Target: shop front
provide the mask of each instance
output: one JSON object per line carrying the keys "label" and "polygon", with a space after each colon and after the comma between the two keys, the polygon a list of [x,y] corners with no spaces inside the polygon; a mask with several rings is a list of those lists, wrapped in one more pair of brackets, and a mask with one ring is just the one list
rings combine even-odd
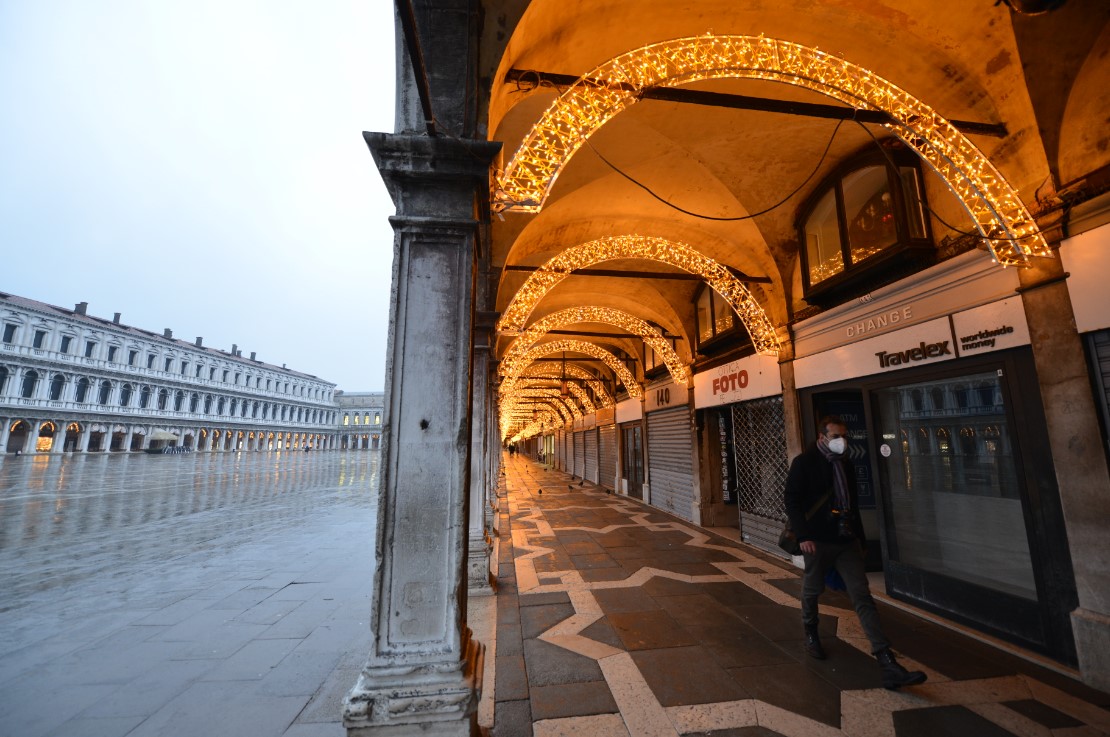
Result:
{"label": "shop front", "polygon": [[1076,660],[1068,617],[1077,600],[1044,413],[1023,305],[1005,271],[985,272],[970,257],[935,269],[940,273],[921,275],[915,285],[888,288],[885,294],[796,326],[795,379],[806,442],[815,437],[820,416],[839,414],[849,427],[851,461],[855,467],[872,568],[881,567],[889,595],[1072,664]]}
{"label": "shop front", "polygon": [[647,464],[646,500],[653,506],[695,523],[701,523],[699,468],[694,450],[695,435],[692,411],[689,401],[689,390],[685,385],[670,382],[645,389]]}
{"label": "shop front", "polygon": [[643,438],[643,402],[636,399],[628,399],[617,404],[615,411],[615,420],[619,436],[619,449],[620,485],[619,492],[638,499],[644,499],[645,464]]}

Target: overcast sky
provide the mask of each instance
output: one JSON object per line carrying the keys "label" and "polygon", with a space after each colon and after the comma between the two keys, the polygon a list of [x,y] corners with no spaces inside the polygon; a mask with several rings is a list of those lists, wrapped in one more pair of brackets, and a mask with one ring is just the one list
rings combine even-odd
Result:
{"label": "overcast sky", "polygon": [[86,300],[90,314],[109,318],[121,311],[123,323],[189,340],[203,335],[206,346],[257,352],[258,359],[316,375],[350,391],[382,390],[392,256],[391,203],[360,133],[393,130],[394,75],[392,2],[381,0],[0,0],[0,290],[67,308]]}

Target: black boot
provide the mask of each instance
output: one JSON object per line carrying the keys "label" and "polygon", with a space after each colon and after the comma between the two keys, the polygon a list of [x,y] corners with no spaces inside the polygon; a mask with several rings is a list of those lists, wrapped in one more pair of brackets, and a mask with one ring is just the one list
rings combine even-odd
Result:
{"label": "black boot", "polygon": [[812,628],[807,627],[805,631],[805,642],[804,647],[806,654],[815,659],[819,660],[823,660],[827,657],[821,643],[818,631],[816,627]]}
{"label": "black boot", "polygon": [[881,667],[882,681],[884,688],[891,690],[896,690],[902,687],[921,684],[927,679],[927,675],[920,671],[908,671],[898,663],[892,651],[887,649],[876,654],[876,658]]}

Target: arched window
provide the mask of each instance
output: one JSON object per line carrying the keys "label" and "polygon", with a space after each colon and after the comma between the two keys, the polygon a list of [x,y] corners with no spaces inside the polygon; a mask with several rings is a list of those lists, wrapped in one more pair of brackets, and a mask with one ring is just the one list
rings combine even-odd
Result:
{"label": "arched window", "polygon": [[89,386],[89,382],[87,378],[82,377],[76,382],[75,401],[79,403],[83,403],[87,401]]}
{"label": "arched window", "polygon": [[914,412],[919,412],[923,411],[923,395],[920,389],[913,389],[911,393],[911,400]]}
{"label": "arched window", "polygon": [[205,395],[203,409],[204,414],[211,414],[211,410],[213,398],[212,395]]}
{"label": "arched window", "polygon": [[370,424],[370,418],[369,413],[364,413],[363,420],[363,424],[368,425]]}
{"label": "arched window", "polygon": [[999,454],[1001,450],[1001,441],[999,429],[997,425],[990,425],[983,429],[984,447],[987,455],[994,456]]}
{"label": "arched window", "polygon": [[243,418],[247,417],[248,412],[249,408],[249,403],[244,399],[241,404],[241,410],[240,414]]}
{"label": "arched window", "polygon": [[355,425],[359,425],[360,423],[360,415],[356,413],[354,416],[353,420],[353,424]]}
{"label": "arched window", "polygon": [[196,413],[199,405],[199,396],[195,391],[191,395],[190,400],[189,411],[192,413]]}
{"label": "arched window", "polygon": [[168,390],[163,388],[158,391],[157,408],[160,410],[166,410],[168,406],[168,401],[169,397]]}
{"label": "arched window", "polygon": [[252,418],[258,418],[259,414],[259,402],[255,401],[252,406]]}
{"label": "arched window", "polygon": [[140,408],[146,409],[150,404],[152,390],[149,385],[143,385],[140,392]]}
{"label": "arched window", "polygon": [[966,456],[974,456],[978,454],[975,429],[971,427],[965,427],[960,430],[960,442],[962,454]]}
{"label": "arched window", "polygon": [[9,376],[9,370],[5,367],[0,366],[0,396],[4,393]]}
{"label": "arched window", "polygon": [[56,401],[61,399],[65,384],[65,377],[61,374],[56,374],[52,381],[50,391],[50,399]]}
{"label": "arched window", "polygon": [[181,411],[183,406],[184,400],[184,392],[181,390],[177,390],[174,397],[174,411]]}
{"label": "arched window", "polygon": [[381,417],[380,413],[375,413],[374,418],[374,424],[378,426],[381,422]]}
{"label": "arched window", "polygon": [[129,383],[122,384],[119,402],[120,406],[127,407],[130,403],[133,391],[133,386]]}
{"label": "arched window", "polygon": [[100,385],[98,399],[98,403],[105,406],[108,402],[110,397],[112,385],[109,380],[104,380]]}
{"label": "arched window", "polygon": [[237,412],[239,402],[238,398],[231,398],[230,403],[229,416],[235,416]]}
{"label": "arched window", "polygon": [[348,413],[344,413],[342,421],[342,425],[347,426],[351,425],[350,424],[350,418]]}
{"label": "arched window", "polygon": [[225,414],[225,409],[226,399],[221,396],[217,402],[217,414],[221,416]]}
{"label": "arched window", "polygon": [[923,427],[918,430],[918,452],[921,454],[930,454],[932,450],[931,436],[928,429]]}
{"label": "arched window", "polygon": [[951,453],[950,434],[946,428],[938,428],[936,432],[937,448],[939,453],[943,454],[947,454]]}
{"label": "arched window", "polygon": [[32,370],[24,374],[23,383],[21,389],[21,396],[24,398],[32,398],[38,382],[39,376],[37,372]]}

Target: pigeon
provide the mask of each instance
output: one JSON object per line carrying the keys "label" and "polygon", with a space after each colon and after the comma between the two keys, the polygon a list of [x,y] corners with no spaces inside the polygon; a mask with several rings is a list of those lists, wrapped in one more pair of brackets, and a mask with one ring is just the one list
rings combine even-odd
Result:
{"label": "pigeon", "polygon": [[539,490],[538,488],[538,494],[542,495],[543,491],[541,487]]}

